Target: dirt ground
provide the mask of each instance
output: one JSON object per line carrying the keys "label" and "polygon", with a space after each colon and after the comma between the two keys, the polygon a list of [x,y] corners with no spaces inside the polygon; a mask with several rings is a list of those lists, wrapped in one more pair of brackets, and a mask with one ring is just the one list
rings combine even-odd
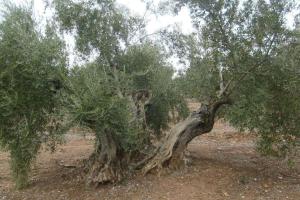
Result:
{"label": "dirt ground", "polygon": [[26,189],[19,191],[13,190],[13,184],[9,169],[9,157],[7,153],[0,151],[0,200],[16,199],[65,200],[72,199],[83,200],[102,200],[106,199],[133,200],[158,200],[162,199],[179,200],[192,200],[201,199],[205,200],[230,199],[273,199],[289,199],[300,200],[300,160],[296,160],[294,168],[289,168],[285,161],[261,157],[254,149],[255,135],[238,133],[232,128],[224,123],[218,122],[212,133],[201,136],[193,141],[188,147],[193,161],[183,170],[172,172],[158,176],[153,174],[145,177],[140,176],[125,180],[117,185],[108,185],[95,188],[86,187],[75,169],[70,167],[78,164],[83,159],[89,156],[93,148],[93,142],[91,137],[83,136],[78,133],[71,133],[67,135],[65,144],[58,147],[55,153],[43,150],[39,155],[32,172],[30,186]]}

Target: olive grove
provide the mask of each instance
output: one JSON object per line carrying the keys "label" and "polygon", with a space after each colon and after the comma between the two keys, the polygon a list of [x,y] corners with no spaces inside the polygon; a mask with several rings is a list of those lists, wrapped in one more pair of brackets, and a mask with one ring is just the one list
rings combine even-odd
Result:
{"label": "olive grove", "polygon": [[[287,28],[285,18],[290,11],[297,9],[296,4],[289,0],[265,0],[249,1],[227,0],[182,0],[164,1],[162,8],[175,14],[184,6],[189,7],[195,32],[189,35],[185,35],[175,30],[163,30],[155,37],[147,37],[145,20],[132,14],[113,0],[90,1],[54,0],[50,2],[55,15],[44,31],[38,30],[30,8],[8,6],[4,18],[0,23],[0,100],[0,146],[9,151],[12,159],[11,166],[18,188],[24,187],[27,183],[31,165],[43,143],[54,149],[56,143],[69,128],[75,125],[90,129],[95,135],[95,142],[93,154],[84,163],[84,170],[87,185],[118,182],[130,174],[141,171],[144,175],[153,170],[174,169],[185,166],[183,160],[187,146],[195,137],[211,131],[217,118],[223,118],[239,129],[254,131],[259,135],[258,150],[263,154],[277,156],[286,156],[294,152],[299,144],[300,118],[300,46],[299,31]],[[65,33],[73,34],[78,54],[85,63],[68,69],[66,48],[60,36]],[[175,55],[188,66],[187,70],[174,77],[174,70],[168,60],[171,55]],[[186,98],[195,98],[202,103],[199,109],[188,114]]]}

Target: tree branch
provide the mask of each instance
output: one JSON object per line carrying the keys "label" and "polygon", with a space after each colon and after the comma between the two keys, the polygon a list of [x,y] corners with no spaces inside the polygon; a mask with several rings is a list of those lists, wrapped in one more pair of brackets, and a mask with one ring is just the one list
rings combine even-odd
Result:
{"label": "tree branch", "polygon": [[223,105],[230,105],[234,102],[229,98],[225,98],[213,103],[211,106],[210,111],[212,119],[214,119],[215,115],[219,108]]}

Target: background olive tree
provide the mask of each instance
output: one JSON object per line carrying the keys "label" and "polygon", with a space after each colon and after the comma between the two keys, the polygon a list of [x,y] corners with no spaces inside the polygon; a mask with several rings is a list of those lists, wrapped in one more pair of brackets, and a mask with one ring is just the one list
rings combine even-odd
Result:
{"label": "background olive tree", "polygon": [[66,57],[63,50],[64,44],[57,35],[53,26],[48,24],[43,34],[38,30],[35,22],[32,16],[32,10],[29,8],[22,8],[11,5],[6,5],[6,11],[3,15],[4,20],[0,24],[0,123],[0,141],[1,147],[10,152],[11,158],[11,166],[16,185],[19,189],[27,184],[31,163],[35,158],[43,142],[47,142],[53,146],[60,132],[60,113],[58,109],[61,104],[61,95],[60,90],[62,86],[61,81],[61,76],[66,73],[65,66]]}

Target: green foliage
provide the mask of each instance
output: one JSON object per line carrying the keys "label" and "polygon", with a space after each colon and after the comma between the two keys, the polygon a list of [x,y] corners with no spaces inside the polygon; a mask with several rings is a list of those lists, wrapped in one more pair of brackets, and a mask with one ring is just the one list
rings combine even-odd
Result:
{"label": "green foliage", "polygon": [[122,58],[122,64],[124,67],[124,71],[128,76],[132,91],[141,90],[149,90],[151,94],[151,98],[146,106],[146,120],[147,124],[156,134],[160,134],[162,130],[168,128],[168,123],[175,119],[176,120],[182,119],[188,115],[188,109],[182,94],[181,93],[172,77],[174,73],[171,67],[168,66],[166,62],[166,57],[161,53],[161,49],[157,45],[155,46],[148,42],[140,45],[136,45],[129,47],[126,53]]}
{"label": "green foliage", "polygon": [[89,128],[96,133],[97,141],[101,142],[101,134],[108,132],[116,136],[120,142],[123,149],[127,151],[136,150],[140,145],[138,135],[139,128],[130,111],[131,107],[130,102],[125,98],[119,96],[114,84],[117,84],[111,78],[105,74],[101,66],[94,63],[83,67],[74,68],[70,76],[70,86],[73,92],[70,96],[70,103],[68,107],[69,113],[72,117],[71,117],[74,122],[78,122],[81,126]]}
{"label": "green foliage", "polygon": [[[232,108],[228,112],[228,119],[235,125],[239,127],[247,127],[248,129],[257,131],[261,135],[261,139],[258,144],[258,148],[262,153],[277,156],[283,156],[292,151],[294,146],[297,145],[297,138],[299,138],[300,122],[300,102],[299,87],[300,83],[298,70],[296,66],[299,66],[299,43],[293,43],[283,47],[278,51],[278,55],[270,61],[264,69],[269,68],[269,70],[255,73],[251,78],[244,79],[243,84],[238,88],[243,94]],[[245,116],[253,116],[255,115],[259,117],[254,117],[248,118]]]}
{"label": "green foliage", "polygon": [[62,50],[63,44],[53,30],[52,26],[48,26],[44,35],[40,34],[36,29],[36,25],[32,17],[30,9],[8,6],[3,20],[0,25],[0,64],[1,62],[0,74],[0,145],[11,153],[11,165],[17,188],[24,187],[27,182],[30,165],[36,156],[41,144],[51,138],[55,138],[60,125],[54,118],[58,113],[59,100],[60,94],[58,90],[60,86],[60,75],[64,70],[65,56]]}
{"label": "green foliage", "polygon": [[190,98],[194,98],[202,102],[208,102],[214,99],[219,89],[219,72],[212,58],[205,58],[203,59],[198,59],[194,61],[191,65],[191,67],[186,70],[185,74],[181,74],[178,79],[178,84],[181,89],[185,94],[186,97]]}
{"label": "green foliage", "polygon": [[124,54],[120,56],[119,62],[122,67],[122,71],[127,75],[130,80],[130,90],[151,90],[151,82],[155,75],[158,70],[164,70],[166,67],[165,56],[161,54],[161,49],[157,45],[147,42],[143,44],[137,44],[128,46]]}
{"label": "green foliage", "polygon": [[188,109],[184,98],[180,91],[176,86],[176,82],[172,78],[173,73],[171,69],[161,69],[161,70],[157,71],[151,82],[152,97],[149,102],[150,104],[147,108],[146,112],[146,116],[147,122],[151,129],[153,129],[158,136],[162,130],[167,129],[170,122],[175,122],[188,116]]}
{"label": "green foliage", "polygon": [[84,55],[89,56],[94,53],[98,53],[98,59],[107,64],[111,64],[117,60],[117,54],[123,50],[122,46],[128,45],[129,40],[137,31],[143,31],[142,21],[137,17],[131,17],[128,11],[124,8],[120,8],[116,6],[115,0],[111,0],[95,1],[91,0],[85,1],[59,0],[54,0],[57,19],[60,23],[61,30],[71,32],[73,31],[76,41],[76,48]]}
{"label": "green foliage", "polygon": [[[179,5],[189,5],[195,27],[201,34],[192,35],[194,43],[190,43],[188,37],[178,37],[185,45],[190,68],[180,78],[180,83],[185,90],[188,96],[207,101],[214,101],[218,99],[223,89],[228,86],[222,95],[231,98],[235,104],[221,114],[235,126],[244,129],[248,129],[259,133],[261,139],[258,144],[258,148],[262,153],[278,156],[285,156],[296,144],[300,133],[299,120],[300,113],[299,104],[299,44],[295,34],[286,28],[285,17],[294,6],[293,1],[267,1],[263,0],[255,1],[219,0],[210,1],[178,0]],[[201,53],[193,51],[196,42],[202,49]],[[182,48],[178,48],[180,53]]]}

